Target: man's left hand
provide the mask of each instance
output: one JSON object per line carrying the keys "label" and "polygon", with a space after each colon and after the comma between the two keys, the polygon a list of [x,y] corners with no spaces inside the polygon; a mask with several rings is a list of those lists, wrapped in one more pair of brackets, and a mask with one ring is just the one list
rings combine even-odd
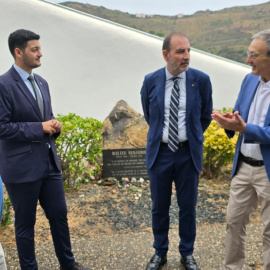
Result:
{"label": "man's left hand", "polygon": [[52,122],[53,128],[55,129],[55,133],[57,133],[61,131],[63,127],[61,123],[62,122],[60,122],[57,120],[53,119]]}

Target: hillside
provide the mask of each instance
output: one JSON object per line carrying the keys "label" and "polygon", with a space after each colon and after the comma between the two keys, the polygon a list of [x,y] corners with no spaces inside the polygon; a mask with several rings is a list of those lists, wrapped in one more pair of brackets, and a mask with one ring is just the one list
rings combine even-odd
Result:
{"label": "hillside", "polygon": [[[214,54],[239,62],[245,63],[246,57],[246,52],[251,40],[252,35],[264,29],[270,28],[270,21],[269,17],[270,11],[270,2],[258,5],[228,8],[218,11],[198,11],[192,15],[184,16],[162,16],[158,15],[148,16],[144,18],[138,18],[135,14],[131,14],[115,10],[107,9],[101,6],[95,6],[88,4],[84,4],[73,2],[64,2],[60,4],[109,20],[150,33],[163,36],[173,31],[185,32],[188,36],[192,47]],[[181,7],[175,13],[181,14]]]}

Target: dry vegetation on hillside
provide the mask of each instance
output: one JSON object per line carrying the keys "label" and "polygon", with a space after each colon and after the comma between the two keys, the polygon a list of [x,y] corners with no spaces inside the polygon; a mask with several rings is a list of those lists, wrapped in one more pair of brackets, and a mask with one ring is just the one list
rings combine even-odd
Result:
{"label": "dry vegetation on hillside", "polygon": [[[180,18],[176,16],[159,16],[161,15],[148,16],[145,18],[137,18],[135,14],[124,13],[120,11],[107,9],[103,7],[93,6],[89,4],[83,4],[72,2],[64,2],[63,5],[109,20],[134,28],[150,33],[154,33],[162,36],[162,34],[166,35],[172,31],[180,31],[185,33],[189,36],[192,47],[230,59],[240,62],[245,63],[246,55],[246,51],[250,43],[250,37],[259,31],[265,29],[270,28],[270,21],[269,17],[270,11],[270,1],[264,4],[241,7],[228,8],[218,11],[199,11],[191,15]],[[179,10],[176,10],[176,14],[182,13],[180,5]]]}

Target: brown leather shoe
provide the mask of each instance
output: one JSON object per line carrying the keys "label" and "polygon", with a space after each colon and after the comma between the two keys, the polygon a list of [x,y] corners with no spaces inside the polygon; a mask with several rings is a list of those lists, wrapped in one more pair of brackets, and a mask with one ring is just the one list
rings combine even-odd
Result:
{"label": "brown leather shoe", "polygon": [[158,270],[162,269],[163,265],[167,262],[167,255],[162,256],[164,257],[157,256],[159,255],[154,255],[151,259],[149,263],[147,265],[146,270]]}
{"label": "brown leather shoe", "polygon": [[[65,270],[92,270],[88,268],[86,268],[79,263],[77,262],[75,262],[75,266],[72,267],[74,268],[68,269]],[[60,267],[60,270],[64,270],[64,268]]]}

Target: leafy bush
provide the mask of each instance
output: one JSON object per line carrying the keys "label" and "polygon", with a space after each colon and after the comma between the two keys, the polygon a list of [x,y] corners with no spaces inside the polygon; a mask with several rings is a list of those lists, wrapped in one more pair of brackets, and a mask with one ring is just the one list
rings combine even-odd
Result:
{"label": "leafy bush", "polygon": [[[223,128],[219,127],[214,120],[213,120],[204,134],[205,139],[204,143],[203,164],[203,174],[209,179],[217,176],[218,175],[222,174],[222,169],[227,165],[233,161],[234,154],[235,150],[235,145],[237,141],[238,135],[237,133],[232,139],[228,138]],[[227,111],[233,112],[231,108],[224,108],[219,113],[223,113]]]}
{"label": "leafy bush", "polygon": [[[63,124],[63,129],[60,136],[56,139],[56,144],[58,155],[62,169],[63,174],[63,178],[65,181],[64,185],[68,188],[76,188],[81,183],[77,180],[88,182],[93,175],[100,175],[101,172],[100,159],[102,155],[101,140],[101,132],[102,124],[100,121],[90,118],[83,118],[72,113],[66,116],[62,115],[57,115],[57,120]],[[12,206],[9,196],[4,201],[2,218],[1,221],[1,226],[5,226],[12,223],[11,216],[11,210]]]}
{"label": "leafy bush", "polygon": [[156,35],[160,37],[163,37],[165,34],[162,32],[156,32]]}
{"label": "leafy bush", "polygon": [[63,124],[63,129],[60,136],[56,139],[56,144],[58,155],[62,169],[63,178],[67,187],[76,188],[83,176],[85,177],[86,172],[92,171],[90,166],[95,166],[95,168],[101,168],[99,166],[102,154],[101,142],[102,138],[101,133],[102,124],[100,121],[90,118],[83,118],[71,112],[69,115],[57,115],[57,120]]}
{"label": "leafy bush", "polygon": [[7,199],[4,199],[3,209],[1,222],[1,226],[6,226],[11,224],[12,222],[11,217],[11,213],[12,205],[9,197],[5,198]]}

